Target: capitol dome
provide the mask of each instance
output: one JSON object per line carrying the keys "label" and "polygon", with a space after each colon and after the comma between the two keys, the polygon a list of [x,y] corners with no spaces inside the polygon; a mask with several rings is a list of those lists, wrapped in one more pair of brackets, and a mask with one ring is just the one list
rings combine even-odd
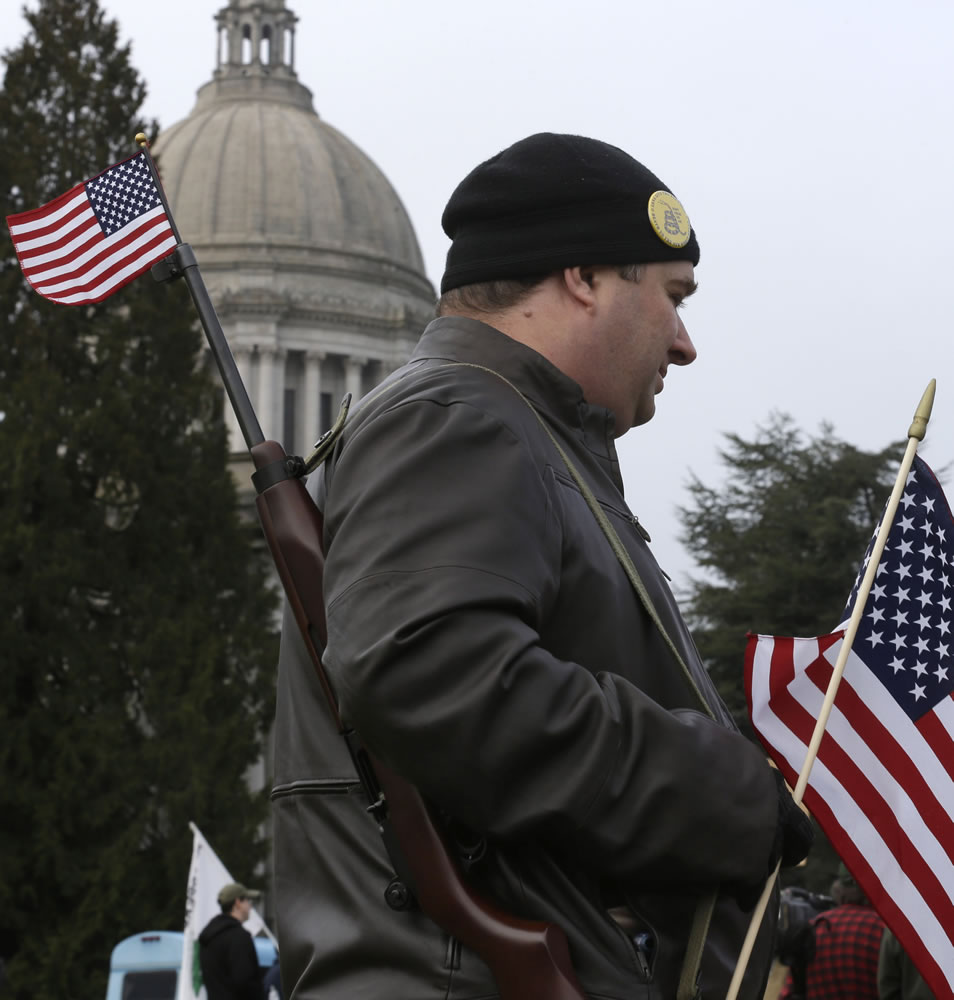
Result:
{"label": "capitol dome", "polygon": [[[190,115],[161,133],[153,149],[182,239],[191,244],[265,434],[282,441],[287,451],[304,451],[328,425],[344,391],[357,396],[406,359],[433,310],[435,293],[426,276],[418,242],[403,203],[383,173],[356,145],[315,113],[311,92],[298,81],[294,68],[296,17],[281,0],[233,0],[215,16],[218,32],[217,63],[212,80],[200,89]],[[233,426],[231,448],[239,454],[245,445]]]}

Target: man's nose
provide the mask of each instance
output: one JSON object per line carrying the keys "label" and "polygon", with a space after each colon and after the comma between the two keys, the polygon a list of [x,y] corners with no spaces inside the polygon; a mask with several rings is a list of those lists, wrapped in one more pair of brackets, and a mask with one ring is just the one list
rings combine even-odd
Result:
{"label": "man's nose", "polygon": [[693,362],[697,356],[697,351],[680,316],[677,336],[670,349],[670,363],[678,365],[687,365]]}

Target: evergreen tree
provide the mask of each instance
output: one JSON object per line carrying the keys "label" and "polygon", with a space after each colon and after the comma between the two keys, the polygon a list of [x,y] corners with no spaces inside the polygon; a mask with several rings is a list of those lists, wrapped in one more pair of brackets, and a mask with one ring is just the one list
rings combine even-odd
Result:
{"label": "evergreen tree", "polygon": [[[681,538],[705,572],[691,580],[686,599],[687,615],[704,662],[741,729],[752,737],[743,687],[743,659],[747,632],[791,636],[813,636],[828,633],[839,623],[867,545],[892,488],[903,453],[903,444],[890,445],[878,452],[866,452],[834,437],[826,424],[817,437],[807,439],[786,415],[774,415],[751,442],[731,433],[720,456],[727,473],[725,486],[711,487],[692,477],[689,487],[692,505],[679,511],[685,526]],[[789,876],[789,881],[826,893],[837,869],[837,857],[821,836],[805,868]]]}
{"label": "evergreen tree", "polygon": [[[111,945],[140,929],[182,927],[193,819],[237,878],[251,879],[264,857],[265,792],[251,793],[244,776],[262,754],[272,712],[276,605],[257,546],[258,528],[243,521],[228,466],[220,388],[203,364],[201,332],[183,283],[159,286],[146,274],[99,305],[74,307],[50,304],[27,288],[5,229],[0,246],[0,738],[0,950],[13,997],[49,1000],[103,997]],[[112,23],[92,0],[41,0],[21,46],[5,53],[0,107],[0,216],[35,208],[135,151],[134,134],[157,130],[136,116],[146,91]]]}

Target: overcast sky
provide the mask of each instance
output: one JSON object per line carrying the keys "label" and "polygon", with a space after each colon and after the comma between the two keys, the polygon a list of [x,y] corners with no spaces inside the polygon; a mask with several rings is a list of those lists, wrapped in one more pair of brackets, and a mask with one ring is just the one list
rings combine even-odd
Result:
{"label": "overcast sky", "polygon": [[[688,501],[684,486],[691,470],[712,485],[724,480],[717,456],[725,431],[751,437],[774,409],[788,413],[809,433],[828,420],[839,437],[871,450],[904,437],[926,384],[937,377],[938,399],[921,453],[936,469],[954,460],[954,354],[949,283],[954,266],[954,139],[951,134],[951,101],[954,96],[954,5],[948,0],[803,0],[798,4],[759,0],[592,0],[485,0],[478,5],[435,0],[285,0],[298,15],[296,69],[322,117],[356,142],[389,176],[414,222],[431,282],[438,285],[447,244],[438,220],[449,193],[474,165],[520,137],[543,130],[588,134],[622,146],[658,174],[685,205],[700,240],[699,290],[683,314],[700,355],[693,367],[671,371],[652,423],[620,440],[628,501],[652,534],[657,558],[679,584],[694,565],[678,541],[677,504]],[[186,116],[214,67],[217,0],[101,0],[133,45],[133,61],[149,85],[145,112],[166,127]],[[25,31],[18,0],[0,0],[1,47],[16,46]]]}

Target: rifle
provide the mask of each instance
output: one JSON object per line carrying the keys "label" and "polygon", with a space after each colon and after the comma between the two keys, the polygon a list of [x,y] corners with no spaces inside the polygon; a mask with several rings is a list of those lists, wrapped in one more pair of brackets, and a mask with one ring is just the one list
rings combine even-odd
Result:
{"label": "rifle", "polygon": [[466,882],[429,805],[414,786],[380,761],[340,719],[335,694],[320,660],[327,638],[322,592],[323,555],[323,516],[304,486],[303,477],[321,464],[343,427],[350,397],[346,397],[334,427],[322,436],[308,460],[286,454],[280,442],[265,439],[207,291],[190,244],[182,243],[143,135],[137,137],[143,147],[178,244],[172,253],[152,267],[153,278],[162,282],[184,277],[255,468],[256,509],[281,583],[336,724],[346,743],[397,875],[385,889],[385,899],[396,911],[418,905],[433,921],[479,955],[493,972],[502,1000],[584,1000],[584,993],[572,967],[565,933],[557,925],[524,919],[508,914],[473,890]]}

